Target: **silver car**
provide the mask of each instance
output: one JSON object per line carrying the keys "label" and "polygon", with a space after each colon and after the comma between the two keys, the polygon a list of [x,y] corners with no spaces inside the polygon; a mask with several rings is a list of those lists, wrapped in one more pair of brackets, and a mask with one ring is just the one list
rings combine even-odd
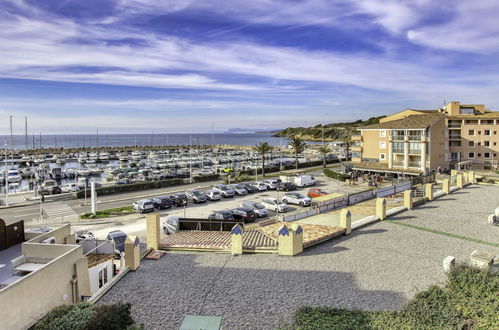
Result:
{"label": "silver car", "polygon": [[243,207],[251,209],[256,213],[258,217],[266,217],[268,214],[268,210],[261,204],[257,202],[251,201],[245,201],[240,204],[241,207]]}
{"label": "silver car", "polygon": [[269,210],[275,211],[276,213],[287,212],[290,208],[284,203],[282,201],[275,198],[264,198],[262,202],[262,205]]}
{"label": "silver car", "polygon": [[223,198],[229,198],[234,197],[235,193],[234,190],[233,190],[227,186],[222,184],[221,184],[213,186],[213,189],[219,191]]}
{"label": "silver car", "polygon": [[234,190],[235,194],[239,196],[247,195],[248,192],[247,191],[245,188],[240,186],[236,184],[230,184],[232,185],[228,185],[227,187],[233,190]]}
{"label": "silver car", "polygon": [[221,193],[219,191],[215,190],[209,190],[204,193],[207,199],[211,201],[217,201],[221,199],[222,197]]}
{"label": "silver car", "polygon": [[285,204],[293,204],[303,206],[301,207],[309,206],[311,202],[311,198],[310,198],[299,193],[289,192],[285,193],[281,199]]}

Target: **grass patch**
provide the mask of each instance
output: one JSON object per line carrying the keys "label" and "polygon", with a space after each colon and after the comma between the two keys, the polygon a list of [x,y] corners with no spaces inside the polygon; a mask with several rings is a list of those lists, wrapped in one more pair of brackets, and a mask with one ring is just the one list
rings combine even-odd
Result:
{"label": "grass patch", "polygon": [[433,286],[419,293],[398,311],[373,311],[351,310],[323,307],[303,307],[294,312],[294,326],[286,325],[282,328],[303,329],[497,329],[499,324],[499,300],[497,296],[499,289],[499,274],[477,269],[463,264],[458,264],[449,273],[445,287]]}
{"label": "grass patch", "polygon": [[132,206],[123,206],[125,207],[121,207],[103,210],[98,211],[97,210],[95,215],[90,212],[84,214],[79,216],[82,219],[95,219],[112,217],[121,216],[133,213],[135,212]]}
{"label": "grass patch", "polygon": [[499,244],[489,242],[457,234],[450,233],[437,230],[419,226],[414,225],[399,221],[395,220],[386,220],[387,223],[392,223],[403,226],[415,229],[432,233],[449,237],[468,241],[485,245],[488,245],[494,247],[499,247]]}
{"label": "grass patch", "polygon": [[350,175],[349,175],[342,173],[336,172],[326,168],[325,170],[324,168],[324,174],[328,177],[336,180],[343,181],[350,179]]}

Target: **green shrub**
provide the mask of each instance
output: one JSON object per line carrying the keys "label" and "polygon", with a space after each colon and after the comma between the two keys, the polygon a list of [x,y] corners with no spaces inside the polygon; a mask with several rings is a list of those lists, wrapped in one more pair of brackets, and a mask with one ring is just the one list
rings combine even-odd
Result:
{"label": "green shrub", "polygon": [[[184,184],[184,179],[167,179],[169,180],[151,181],[139,182],[130,184],[116,185],[102,187],[96,188],[96,192],[98,196],[103,195],[122,192],[134,191],[146,189],[154,189],[175,186]],[[81,190],[77,192],[76,197],[80,198],[84,197],[85,191]],[[87,191],[87,195],[89,194]]]}
{"label": "green shrub", "polygon": [[345,174],[336,172],[328,169],[324,169],[324,174],[328,177],[336,180],[343,181],[350,179],[350,175]]}
{"label": "green shrub", "polygon": [[[49,322],[46,321],[41,324],[37,323],[34,328],[36,330],[84,330],[88,321],[94,316],[95,312],[95,306],[87,302],[83,302],[73,306],[69,309],[61,309],[56,312],[56,315],[50,315],[50,311],[42,320],[49,316]],[[55,308],[58,309],[59,307]]]}
{"label": "green shrub", "polygon": [[194,182],[202,182],[218,180],[220,177],[220,175],[218,174],[211,174],[213,175],[208,175],[194,176],[193,178]]}
{"label": "green shrub", "polygon": [[62,317],[63,316],[73,309],[74,305],[63,305],[56,307],[49,312],[37,322],[33,328],[34,330],[51,329],[51,322]]}
{"label": "green shrub", "polygon": [[82,214],[80,217],[82,219],[106,218],[112,216],[118,216],[127,214],[135,212],[132,206],[123,206],[125,207],[121,207],[103,210],[98,211],[97,210],[95,215],[90,212]]}
{"label": "green shrub", "polygon": [[102,305],[96,306],[95,315],[87,322],[86,329],[89,330],[121,330],[126,329],[130,326],[134,324],[134,320],[131,316],[131,303],[116,303],[118,304],[106,305]]}

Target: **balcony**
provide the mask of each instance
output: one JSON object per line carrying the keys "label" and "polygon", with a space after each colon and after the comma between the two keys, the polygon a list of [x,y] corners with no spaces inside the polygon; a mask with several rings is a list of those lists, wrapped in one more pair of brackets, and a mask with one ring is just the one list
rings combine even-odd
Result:
{"label": "balcony", "polygon": [[405,135],[392,135],[392,140],[395,141],[404,141],[405,137]]}
{"label": "balcony", "polygon": [[402,161],[395,161],[395,160],[392,162],[392,166],[395,167],[402,167],[404,166],[404,162]]}
{"label": "balcony", "polygon": [[419,155],[421,154],[421,150],[419,149],[409,149],[409,152],[407,153],[414,155]]}
{"label": "balcony", "polygon": [[420,168],[421,166],[421,162],[419,161],[409,161],[408,163],[408,167],[413,168]]}
{"label": "balcony", "polygon": [[451,134],[449,136],[450,141],[451,139],[454,140],[463,138],[460,136],[462,135]]}
{"label": "balcony", "polygon": [[404,153],[404,149],[394,149],[396,148],[392,149],[392,153],[404,154],[402,153]]}
{"label": "balcony", "polygon": [[408,135],[409,142],[410,141],[421,141],[421,137],[423,136],[420,135]]}

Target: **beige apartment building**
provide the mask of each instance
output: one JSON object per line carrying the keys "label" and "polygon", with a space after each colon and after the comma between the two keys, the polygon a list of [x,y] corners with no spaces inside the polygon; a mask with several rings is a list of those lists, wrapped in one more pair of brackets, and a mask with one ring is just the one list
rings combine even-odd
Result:
{"label": "beige apartment building", "polygon": [[357,170],[384,173],[392,173],[410,175],[426,174],[432,171],[440,169],[497,169],[499,149],[499,112],[486,110],[484,105],[465,105],[458,102],[452,102],[441,108],[434,110],[418,110],[408,109],[381,119],[380,123],[359,128],[361,134],[352,138],[355,144],[352,148],[352,169]]}

